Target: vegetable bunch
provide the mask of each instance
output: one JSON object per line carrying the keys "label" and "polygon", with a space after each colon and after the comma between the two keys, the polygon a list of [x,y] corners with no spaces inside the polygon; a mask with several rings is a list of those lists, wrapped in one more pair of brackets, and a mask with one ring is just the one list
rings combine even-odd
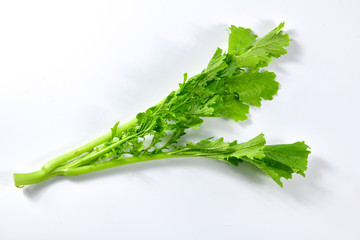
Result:
{"label": "vegetable bunch", "polygon": [[244,143],[232,142],[225,142],[223,138],[216,139],[210,138],[204,139],[198,142],[189,142],[184,145],[179,143],[179,139],[186,134],[187,129],[198,129],[206,117],[225,117],[230,118],[237,122],[246,120],[249,112],[249,106],[260,106],[262,100],[272,100],[280,85],[275,79],[276,74],[262,69],[275,59],[286,53],[285,47],[289,45],[289,36],[281,31],[285,23],[281,24],[260,39],[249,29],[232,26],[230,28],[228,52],[218,48],[207,66],[201,73],[189,78],[185,72],[183,82],[179,84],[179,88],[171,93],[159,103],[143,112],[137,114],[136,118],[123,125],[119,126],[119,121],[114,125],[110,132],[72,151],[58,157],[46,163],[40,170],[30,173],[14,174],[15,186],[20,187],[26,185],[38,183],[58,175],[70,176],[79,175],[122,165],[167,158],[202,157],[216,159],[237,166],[244,161],[254,164],[277,183],[282,186],[281,178],[290,179],[293,173],[303,175],[307,168],[308,146],[303,142],[296,142],[291,144],[267,145],[263,133]]}

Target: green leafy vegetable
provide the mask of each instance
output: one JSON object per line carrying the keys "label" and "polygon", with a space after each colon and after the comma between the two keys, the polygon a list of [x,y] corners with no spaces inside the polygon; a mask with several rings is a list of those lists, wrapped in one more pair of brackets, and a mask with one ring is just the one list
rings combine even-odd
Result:
{"label": "green leafy vegetable", "polygon": [[263,133],[245,143],[229,142],[224,142],[223,138],[216,139],[210,138],[202,140],[196,143],[189,142],[184,145],[180,144],[179,140],[188,128],[197,129],[203,122],[205,117],[227,117],[237,121],[246,120],[250,105],[260,107],[262,100],[272,100],[279,87],[279,83],[275,81],[275,73],[259,69],[286,53],[285,47],[289,45],[289,37],[281,31],[284,22],[262,38],[258,38],[251,30],[240,27],[230,26],[229,48],[227,53],[218,48],[205,69],[200,74],[189,78],[185,72],[183,82],[179,85],[179,89],[173,91],[159,103],[143,112],[137,114],[136,118],[120,127],[118,121],[110,132],[95,140],[48,162],[38,171],[32,173],[14,174],[15,185],[19,187],[40,182],[57,175],[72,176],[132,163],[167,158],[192,157],[203,157],[216,159],[237,166],[244,161],[254,164],[281,186],[281,178],[290,179],[293,173],[303,175],[307,167],[308,147],[304,142],[298,142],[291,144],[267,145]]}

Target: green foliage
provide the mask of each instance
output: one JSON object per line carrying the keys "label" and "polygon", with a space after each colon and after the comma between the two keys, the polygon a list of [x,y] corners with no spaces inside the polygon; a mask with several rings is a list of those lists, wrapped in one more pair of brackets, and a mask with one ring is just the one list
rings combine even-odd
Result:
{"label": "green foliage", "polygon": [[224,142],[223,138],[215,139],[210,138],[202,140],[196,143],[190,142],[184,145],[179,144],[179,140],[189,128],[196,129],[204,122],[203,117],[228,117],[235,121],[246,120],[251,106],[260,107],[262,100],[272,100],[279,87],[279,83],[275,81],[276,74],[260,69],[275,59],[286,53],[285,47],[289,45],[289,37],[280,30],[285,24],[281,23],[280,25],[260,39],[248,29],[232,26],[230,27],[229,48],[227,53],[218,47],[206,68],[200,74],[189,78],[185,72],[183,82],[179,85],[179,89],[170,93],[163,101],[141,113],[137,114],[135,123],[119,131],[119,121],[111,130],[111,137],[104,143],[97,146],[91,150],[84,152],[83,156],[63,162],[54,168],[63,174],[74,174],[78,170],[80,174],[107,167],[120,165],[126,163],[170,157],[190,157],[194,156],[212,158],[223,161],[236,166],[241,162],[246,161],[256,166],[282,186],[281,178],[290,179],[293,173],[304,175],[307,166],[308,146],[301,142],[289,144],[267,146],[263,133],[245,143],[229,142]]}

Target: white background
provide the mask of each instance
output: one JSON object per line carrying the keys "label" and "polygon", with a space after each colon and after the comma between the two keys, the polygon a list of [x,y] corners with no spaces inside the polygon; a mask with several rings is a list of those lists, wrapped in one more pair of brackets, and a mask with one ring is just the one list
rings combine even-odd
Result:
{"label": "white background", "polygon": [[[360,190],[359,127],[359,78],[360,32],[359,1],[164,1],[73,1],[1,1],[0,9],[0,239],[288,239],[359,239]],[[276,72],[281,87],[275,99],[251,110],[250,120],[239,124],[223,119],[207,119],[200,129],[189,133],[188,139],[195,140],[211,136],[223,136],[228,140],[248,140],[263,131],[269,143],[288,143],[304,139],[312,149],[306,179],[299,176],[285,182],[283,189],[255,168],[247,165],[235,167],[210,159],[174,159],[143,163],[70,178],[58,177],[39,184],[18,189],[13,186],[12,173],[34,171],[51,158],[106,133],[118,119],[124,123],[163,98],[181,82],[185,71],[191,76],[204,69],[217,46],[227,49],[228,26],[234,25],[252,28],[256,34],[263,35],[282,21],[286,21],[285,30],[293,39],[286,55],[272,63],[269,69]]]}

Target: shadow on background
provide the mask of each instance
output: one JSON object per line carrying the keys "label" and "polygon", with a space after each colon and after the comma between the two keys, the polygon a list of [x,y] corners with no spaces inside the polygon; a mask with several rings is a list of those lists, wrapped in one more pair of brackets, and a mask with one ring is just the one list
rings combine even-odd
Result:
{"label": "shadow on background", "polygon": [[305,172],[306,176],[305,178],[300,177],[289,181],[284,184],[284,189],[283,195],[287,196],[295,200],[304,204],[309,204],[320,205],[324,200],[324,198],[328,198],[332,197],[331,192],[331,186],[324,186],[320,184],[325,182],[323,178],[333,170],[327,161],[319,156],[310,154],[309,159],[308,170]]}

